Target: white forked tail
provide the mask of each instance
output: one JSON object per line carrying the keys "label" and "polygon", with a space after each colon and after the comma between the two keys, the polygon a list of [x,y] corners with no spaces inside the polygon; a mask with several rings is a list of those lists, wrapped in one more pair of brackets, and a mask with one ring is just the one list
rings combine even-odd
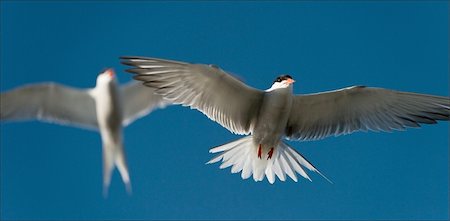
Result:
{"label": "white forked tail", "polygon": [[132,192],[130,179],[127,165],[126,160],[123,149],[113,145],[103,146],[103,196],[106,198],[108,195],[109,186],[111,181],[112,174],[116,166],[121,176],[126,188],[127,193],[130,194]]}
{"label": "white forked tail", "polygon": [[310,178],[302,167],[304,167],[319,174],[332,184],[332,182],[327,178],[299,153],[286,144],[282,142],[275,148],[271,159],[266,159],[265,157],[259,158],[257,154],[257,148],[253,142],[252,136],[248,136],[237,140],[211,149],[209,153],[216,153],[223,152],[206,163],[209,164],[221,161],[220,169],[223,169],[232,166],[231,171],[233,173],[237,173],[242,171],[241,176],[244,179],[248,179],[253,173],[253,179],[256,181],[262,181],[265,176],[272,185],[275,181],[275,175],[282,181],[286,181],[286,174],[297,183],[297,178],[296,173],[311,181]]}

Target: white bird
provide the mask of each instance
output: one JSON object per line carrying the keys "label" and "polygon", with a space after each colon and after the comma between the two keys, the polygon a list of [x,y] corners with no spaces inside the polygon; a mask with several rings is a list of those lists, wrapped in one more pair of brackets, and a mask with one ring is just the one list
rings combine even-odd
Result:
{"label": "white bird", "polygon": [[131,193],[131,183],[123,145],[122,128],[138,118],[147,115],[153,108],[166,106],[166,102],[150,88],[142,86],[139,82],[134,81],[120,87],[111,68],[98,75],[95,88],[89,89],[78,89],[51,82],[23,86],[0,94],[0,120],[30,120],[35,119],[55,123],[71,125],[89,129],[99,130],[101,136],[103,149],[103,192],[106,197],[109,186],[114,166],[118,169],[128,192]]}
{"label": "white bird", "polygon": [[126,71],[135,74],[134,78],[144,82],[144,85],[154,88],[156,92],[175,104],[181,104],[198,110],[233,133],[251,135],[211,149],[211,153],[223,152],[207,163],[214,163],[222,160],[221,168],[232,166],[231,173],[241,172],[241,178],[246,179],[253,175],[254,181],[261,181],[266,176],[270,183],[274,183],[276,175],[283,182],[287,175],[297,182],[296,172],[305,178],[311,180],[302,167],[323,175],[299,153],[281,140],[316,140],[333,135],[348,134],[355,131],[364,130],[382,131],[403,130],[407,127],[419,127],[419,123],[431,124],[439,120],[449,120],[450,110],[450,98],[444,97],[396,91],[387,89],[356,86],[328,92],[304,95],[293,95],[293,79],[288,74],[278,77],[270,88],[264,91],[251,88],[214,65],[193,64],[176,61],[142,57],[121,57],[123,64],[136,67]]}

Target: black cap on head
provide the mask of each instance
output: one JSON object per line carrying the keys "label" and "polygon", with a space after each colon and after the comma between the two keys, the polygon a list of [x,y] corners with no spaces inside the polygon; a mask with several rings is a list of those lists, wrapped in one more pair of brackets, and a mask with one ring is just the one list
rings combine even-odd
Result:
{"label": "black cap on head", "polygon": [[289,75],[282,75],[278,77],[273,81],[276,82],[280,82],[284,80],[290,79],[294,79]]}

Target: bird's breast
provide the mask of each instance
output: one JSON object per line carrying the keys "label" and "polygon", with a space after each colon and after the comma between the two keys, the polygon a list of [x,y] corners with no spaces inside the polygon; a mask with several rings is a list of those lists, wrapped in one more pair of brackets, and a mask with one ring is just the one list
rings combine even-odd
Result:
{"label": "bird's breast", "polygon": [[117,84],[113,84],[109,85],[105,85],[97,88],[95,100],[96,100],[96,107],[97,117],[101,132],[106,133],[113,134],[117,134],[121,132],[122,126],[122,109],[120,92]]}
{"label": "bird's breast", "polygon": [[287,90],[276,90],[266,93],[263,101],[255,127],[252,134],[253,134],[255,143],[270,146],[269,148],[277,145],[280,141],[287,123],[291,108],[292,104],[292,92],[286,89]]}

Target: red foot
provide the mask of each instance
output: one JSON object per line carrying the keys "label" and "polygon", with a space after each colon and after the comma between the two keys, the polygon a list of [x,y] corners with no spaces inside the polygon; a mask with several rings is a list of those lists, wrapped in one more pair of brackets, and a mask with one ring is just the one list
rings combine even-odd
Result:
{"label": "red foot", "polygon": [[262,156],[262,149],[261,144],[259,144],[258,151],[258,158],[260,158],[261,160]]}
{"label": "red foot", "polygon": [[273,154],[274,148],[272,147],[268,153],[268,157],[267,160],[271,159]]}

